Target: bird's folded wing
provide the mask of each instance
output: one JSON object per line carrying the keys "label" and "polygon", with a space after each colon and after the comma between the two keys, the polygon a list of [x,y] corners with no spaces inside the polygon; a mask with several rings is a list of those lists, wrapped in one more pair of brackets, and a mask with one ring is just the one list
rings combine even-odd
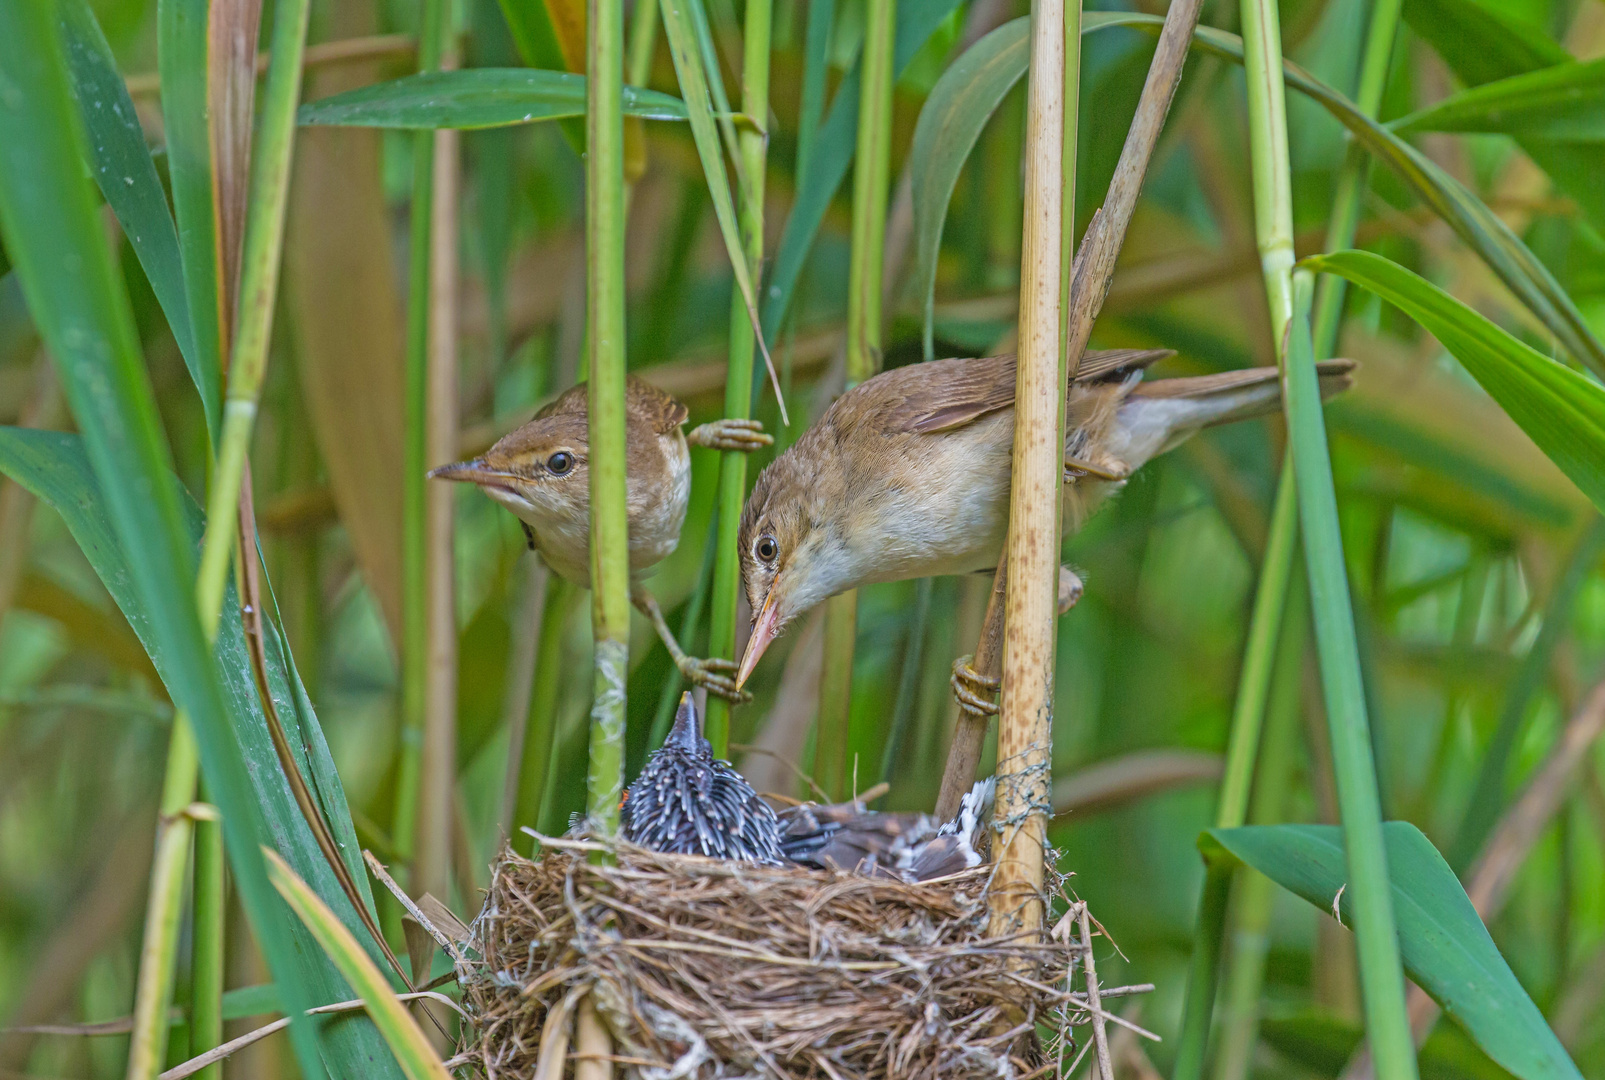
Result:
{"label": "bird's folded wing", "polygon": [[[892,430],[914,433],[932,433],[959,428],[994,412],[1013,406],[1015,396],[1016,356],[1008,354],[994,357],[930,362],[896,370],[906,385],[905,393],[892,402],[888,425]],[[1078,384],[1092,382],[1145,367],[1173,353],[1169,350],[1120,349],[1089,352],[1084,355],[1075,379]]]}
{"label": "bird's folded wing", "polygon": [[627,405],[629,412],[642,419],[655,434],[665,435],[684,424],[690,413],[686,406],[662,390],[634,376],[628,376],[627,381]]}

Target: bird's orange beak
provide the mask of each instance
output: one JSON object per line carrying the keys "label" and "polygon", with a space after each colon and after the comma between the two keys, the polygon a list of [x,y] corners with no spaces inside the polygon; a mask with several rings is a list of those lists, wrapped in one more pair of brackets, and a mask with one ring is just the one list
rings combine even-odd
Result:
{"label": "bird's orange beak", "polygon": [[779,612],[775,599],[775,593],[772,587],[752,629],[738,672],[736,684],[738,690],[742,687],[768,646],[778,634]]}

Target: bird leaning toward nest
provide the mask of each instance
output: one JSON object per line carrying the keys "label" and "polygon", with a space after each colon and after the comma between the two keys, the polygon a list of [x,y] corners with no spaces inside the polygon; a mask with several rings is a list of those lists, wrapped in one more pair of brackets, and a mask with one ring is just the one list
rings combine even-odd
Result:
{"label": "bird leaning toward nest", "polygon": [[[842,395],[794,445],[763,469],[745,505],[738,535],[742,576],[754,624],[735,682],[742,686],[765,650],[791,619],[831,596],[870,583],[993,569],[1000,558],[1007,529],[1013,436],[1016,363],[1014,356],[922,362],[883,372]],[[1267,367],[1144,382],[1142,372],[1167,350],[1119,350],[1086,354],[1066,397],[1062,531],[1068,537],[1141,466],[1203,428],[1262,415],[1277,409],[1281,394],[1278,369]],[[962,664],[955,666],[955,692],[979,711],[996,712],[988,697],[997,684]],[[1318,365],[1323,398],[1348,387],[1353,361],[1332,359]],[[1080,595],[1080,582],[1068,568],[1061,568],[1060,610],[1065,611]]]}
{"label": "bird leaning toward nest", "polygon": [[[734,683],[735,664],[730,660],[690,658],[666,624],[657,602],[639,579],[675,550],[686,515],[691,483],[689,445],[746,452],[774,443],[756,420],[726,419],[699,426],[687,435],[681,431],[689,410],[673,397],[633,376],[626,380],[626,446],[627,504],[632,603],[649,618],[685,679],[731,701],[751,700]],[[566,391],[481,456],[431,470],[429,477],[475,484],[519,517],[530,545],[560,577],[583,588],[590,588],[589,539],[589,455],[587,385],[582,383]]]}
{"label": "bird leaning toward nest", "polygon": [[780,828],[775,812],[759,797],[748,781],[727,762],[714,757],[691,694],[687,691],[682,697],[672,730],[628,789],[621,811],[621,836],[635,845],[670,854],[687,854],[773,865],[781,865]]}

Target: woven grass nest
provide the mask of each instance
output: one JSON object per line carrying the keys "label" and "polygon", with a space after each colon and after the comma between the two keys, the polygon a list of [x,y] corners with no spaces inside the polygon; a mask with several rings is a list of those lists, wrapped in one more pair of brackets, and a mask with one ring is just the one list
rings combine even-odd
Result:
{"label": "woven grass nest", "polygon": [[613,1037],[615,1069],[644,1080],[757,1076],[785,1078],[1030,1078],[1074,1058],[1071,1028],[1090,1020],[1078,965],[1085,949],[1067,917],[1051,933],[1013,939],[988,938],[987,865],[920,885],[902,880],[669,855],[619,844],[614,866],[593,866],[585,859],[594,842],[542,839],[542,852],[534,861],[505,850],[494,867],[486,904],[471,928],[472,961],[458,964],[465,1005],[473,1023],[455,1063],[476,1065],[490,1079],[562,1076],[577,1003],[588,992]]}

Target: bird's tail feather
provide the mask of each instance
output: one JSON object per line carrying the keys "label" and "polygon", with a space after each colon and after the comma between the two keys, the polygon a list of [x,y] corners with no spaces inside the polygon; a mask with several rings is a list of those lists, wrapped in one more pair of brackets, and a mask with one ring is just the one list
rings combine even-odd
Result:
{"label": "bird's tail feather", "polygon": [[[1281,404],[1280,372],[1274,366],[1222,372],[1203,376],[1164,379],[1140,384],[1132,390],[1127,402],[1152,400],[1173,402],[1180,406],[1171,420],[1173,429],[1194,429],[1247,419],[1275,411]],[[1351,383],[1355,362],[1347,359],[1332,359],[1318,363],[1317,368],[1323,401],[1347,389]]]}

